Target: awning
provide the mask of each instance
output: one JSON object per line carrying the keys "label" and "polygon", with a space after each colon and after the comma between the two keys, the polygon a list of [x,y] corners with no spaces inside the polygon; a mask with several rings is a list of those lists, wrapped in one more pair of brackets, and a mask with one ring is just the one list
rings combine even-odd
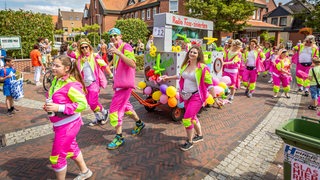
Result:
{"label": "awning", "polygon": [[283,27],[278,26],[271,24],[261,21],[254,20],[250,20],[246,23],[250,26],[247,26],[243,29],[246,30],[259,30],[276,31],[283,31]]}

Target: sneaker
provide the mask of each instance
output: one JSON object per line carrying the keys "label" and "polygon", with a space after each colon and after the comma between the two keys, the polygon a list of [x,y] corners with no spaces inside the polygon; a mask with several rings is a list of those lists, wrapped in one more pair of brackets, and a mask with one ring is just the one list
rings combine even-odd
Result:
{"label": "sneaker", "polygon": [[38,86],[42,86],[42,83],[38,82],[34,85]]}
{"label": "sneaker", "polygon": [[246,89],[245,94],[246,95],[248,95],[249,91],[250,90]]}
{"label": "sneaker", "polygon": [[303,90],[299,88],[298,91],[299,92],[303,92]]}
{"label": "sneaker", "polygon": [[142,122],[139,124],[136,123],[136,125],[132,131],[132,135],[135,136],[135,135],[139,135],[141,131],[145,126],[144,122]]}
{"label": "sneaker", "polygon": [[116,149],[120,146],[124,144],[125,141],[124,138],[117,135],[116,135],[112,142],[107,145],[107,149],[112,150]]}
{"label": "sneaker", "polygon": [[193,147],[193,143],[192,143],[187,140],[185,143],[186,144],[181,145],[180,148],[182,151],[186,151],[191,149]]}
{"label": "sneaker", "polygon": [[86,173],[79,173],[79,175],[75,178],[73,179],[76,180],[85,180],[89,178],[94,174],[92,172],[89,168]]}
{"label": "sneaker", "polygon": [[192,141],[193,139],[193,143],[197,143],[203,141],[203,136],[195,135],[195,137],[193,137]]}
{"label": "sneaker", "polygon": [[234,97],[232,96],[231,95],[228,99],[229,101],[233,101]]}
{"label": "sneaker", "polygon": [[8,111],[6,114],[8,115],[6,116],[12,117],[13,115],[12,111]]}
{"label": "sneaker", "polygon": [[273,83],[273,80],[271,79],[267,82],[269,83]]}
{"label": "sneaker", "polygon": [[309,96],[309,91],[305,91],[305,95],[304,93],[305,96]]}
{"label": "sneaker", "polygon": [[106,124],[108,122],[109,116],[109,111],[107,110],[105,110],[101,113],[103,114],[103,119],[99,122],[103,125]]}
{"label": "sneaker", "polygon": [[97,121],[93,121],[95,122],[90,122],[88,125],[92,127],[98,125],[100,123]]}

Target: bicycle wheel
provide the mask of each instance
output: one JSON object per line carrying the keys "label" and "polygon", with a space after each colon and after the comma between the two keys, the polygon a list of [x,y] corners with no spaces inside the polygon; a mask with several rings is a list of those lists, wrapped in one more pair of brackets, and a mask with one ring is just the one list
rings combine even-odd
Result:
{"label": "bicycle wheel", "polygon": [[43,81],[43,87],[45,91],[48,91],[50,89],[52,81],[54,76],[53,77],[52,71],[48,71],[44,74]]}

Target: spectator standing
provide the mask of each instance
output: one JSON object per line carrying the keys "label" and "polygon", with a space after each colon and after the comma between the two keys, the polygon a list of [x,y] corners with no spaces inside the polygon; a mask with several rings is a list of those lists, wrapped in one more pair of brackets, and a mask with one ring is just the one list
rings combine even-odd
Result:
{"label": "spectator standing", "polygon": [[51,40],[50,43],[48,39],[44,39],[46,40],[44,41],[46,46],[46,54],[45,52],[46,56],[46,61],[47,63],[51,63],[52,59],[51,54],[52,48],[51,44],[52,44]]}
{"label": "spectator standing", "polygon": [[290,50],[292,49],[292,46],[293,44],[291,40],[288,40],[287,45],[287,49]]}
{"label": "spectator standing", "polygon": [[146,45],[146,51],[150,51],[150,49],[153,44],[153,39],[154,39],[153,35],[150,35],[148,41]]}
{"label": "spectator standing", "polygon": [[44,66],[45,68],[46,66],[47,61],[46,56],[46,51],[47,45],[45,43],[44,38],[40,38],[42,37],[38,38],[39,48],[39,50],[41,54],[41,59],[42,63]]}
{"label": "spectator standing", "polygon": [[[311,103],[308,107],[308,109],[315,110],[317,109],[317,105],[318,107],[319,105],[318,101],[319,103],[320,91],[320,87],[317,86],[317,84],[320,83],[320,58],[316,57],[312,59],[315,66],[309,71],[308,79],[310,80],[310,85],[311,99]],[[317,82],[318,80],[318,83]]]}
{"label": "spectator standing", "polygon": [[137,55],[139,55],[143,54],[144,48],[144,44],[140,41],[142,40],[138,39],[137,48],[136,46],[137,50]]}
{"label": "spectator standing", "polygon": [[0,69],[2,69],[4,67],[5,63],[5,59],[7,55],[6,52],[6,50],[2,48],[1,43],[0,46]]}
{"label": "spectator standing", "polygon": [[34,66],[34,82],[36,86],[40,86],[41,85],[40,81],[40,77],[42,68],[44,68],[44,66],[41,59],[41,52],[39,50],[39,46],[40,45],[36,44],[35,43],[34,48],[30,53],[30,55],[32,66],[33,68]]}

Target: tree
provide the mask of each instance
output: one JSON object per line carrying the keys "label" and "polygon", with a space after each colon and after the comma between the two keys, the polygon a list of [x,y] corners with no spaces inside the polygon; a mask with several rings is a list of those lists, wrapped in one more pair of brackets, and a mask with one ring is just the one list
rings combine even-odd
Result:
{"label": "tree", "polygon": [[225,31],[230,32],[242,30],[247,25],[246,21],[252,16],[255,9],[253,2],[246,0],[189,0],[185,5],[187,9],[191,9],[189,15],[189,16],[201,19],[213,21],[216,31]]}
{"label": "tree", "polygon": [[[54,27],[51,14],[49,15],[38,13],[33,13],[30,11],[24,11],[20,9],[19,11],[9,10],[0,10],[0,32],[1,36],[21,36],[22,49],[23,57],[28,57],[30,52],[33,48],[33,46],[37,41],[39,37],[47,38],[53,42]],[[9,56],[18,58],[22,58],[21,50],[8,50],[7,52]]]}
{"label": "tree", "polygon": [[[304,21],[303,26],[311,28],[316,32],[319,32],[320,30],[320,1],[318,0],[302,0],[303,3],[311,3],[309,4],[313,6],[313,8],[306,10],[304,10],[298,13],[294,14],[294,18],[297,19]],[[309,7],[311,6],[306,6]]]}
{"label": "tree", "polygon": [[130,18],[128,19],[121,19],[116,21],[115,27],[120,29],[123,37],[123,39],[126,43],[127,42],[132,39],[134,41],[132,42],[137,42],[140,38],[142,42],[146,43],[148,32],[149,34],[149,30],[147,28],[147,24],[143,21],[140,19],[136,19]]}

